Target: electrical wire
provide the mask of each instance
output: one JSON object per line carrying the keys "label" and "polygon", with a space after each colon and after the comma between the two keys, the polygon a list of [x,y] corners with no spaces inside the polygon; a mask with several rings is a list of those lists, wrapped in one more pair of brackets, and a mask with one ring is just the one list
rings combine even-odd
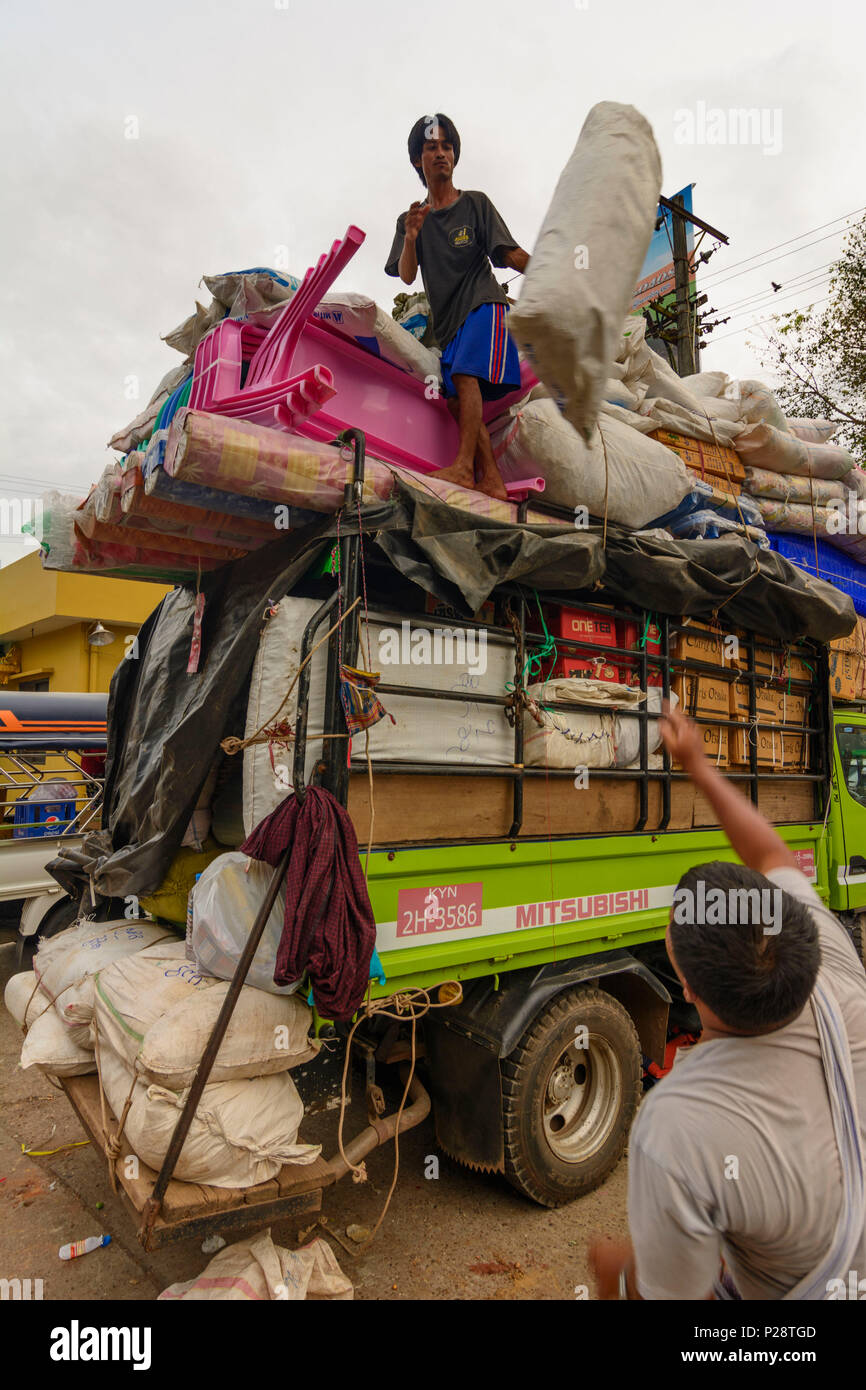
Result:
{"label": "electrical wire", "polygon": [[[712,337],[704,341],[701,345],[703,350],[717,343],[751,330],[763,325],[774,321],[775,315],[770,317],[734,330],[730,333],[723,335],[719,338]],[[811,308],[818,304],[825,302],[831,296],[827,295],[819,299],[811,302],[807,307]]]}
{"label": "electrical wire", "polygon": [[[776,244],[739,262],[732,263],[732,265],[721,268],[715,272],[711,272],[703,283],[707,280],[717,279],[720,276],[726,276],[728,271],[734,269],[738,266],[746,264],[750,261],[769,254],[773,251],[785,246],[791,245],[795,241],[802,240],[803,237],[812,235],[814,232],[821,231],[839,221],[845,221],[847,218],[856,216],[866,211],[866,206],[855,210],[852,212],[830,220],[829,222],[822,224],[786,241]],[[838,229],[839,232],[847,229]],[[749,273],[747,270],[741,273]],[[756,269],[759,267],[752,267]]]}
{"label": "electrical wire", "polygon": [[[763,289],[721,306],[712,312],[721,313],[736,309],[754,299],[759,299],[768,295],[774,295],[778,292],[773,290],[771,285],[770,289]],[[824,264],[799,273],[792,277],[786,277],[785,283],[779,288],[793,288],[801,281],[812,275],[826,270],[838,262],[831,260]]]}
{"label": "electrical wire", "polygon": [[[740,271],[733,275],[717,281],[711,287],[713,291],[724,284],[745,274],[749,274],[766,266],[799,253],[801,251],[830,238],[838,235],[848,229],[843,228],[807,243],[793,251],[785,252],[779,256],[770,258],[745,271]],[[706,283],[702,280],[701,288],[706,289]]]}
{"label": "electrical wire", "polygon": [[764,310],[772,304],[785,301],[793,295],[793,297],[817,287],[821,287],[829,282],[830,276],[825,273],[792,289],[789,295],[782,295],[780,300],[775,295],[765,301],[737,311],[727,316],[732,319]]}

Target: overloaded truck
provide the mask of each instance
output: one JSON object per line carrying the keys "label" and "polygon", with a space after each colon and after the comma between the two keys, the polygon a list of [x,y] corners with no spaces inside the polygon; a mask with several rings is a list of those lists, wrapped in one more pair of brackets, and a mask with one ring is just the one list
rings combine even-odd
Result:
{"label": "overloaded truck", "polygon": [[[115,676],[109,701],[104,828],[52,862],[51,871],[85,913],[121,918],[140,906],[183,931],[178,912],[159,913],[159,890],[215,766],[222,802],[211,828],[211,862],[237,850],[245,835],[290,794],[302,801],[311,784],[328,789],[352,817],[375,919],[377,958],[352,1041],[352,1062],[363,1074],[369,1122],[341,1154],[302,1168],[288,1163],[268,1184],[236,1191],[171,1178],[178,1151],[280,888],[280,867],[244,929],[233,982],[159,1174],[143,1166],[132,1180],[113,1156],[117,1179],[141,1216],[141,1238],[148,1246],[205,1229],[318,1209],[322,1191],[375,1145],[433,1111],[437,1144],[456,1160],[505,1179],[534,1202],[555,1207],[597,1187],[621,1158],[649,1064],[663,1065],[671,1026],[693,1032],[698,1023],[667,961],[663,938],[679,876],[701,861],[735,858],[709,804],[659,742],[658,719],[664,701],[675,700],[700,724],[708,754],[776,826],[821,897],[843,917],[862,953],[866,896],[866,712],[832,705],[827,644],[855,626],[851,600],[737,538],[715,540],[713,572],[703,567],[706,542],[591,527],[581,532],[553,514],[549,525],[504,525],[463,514],[402,485],[392,503],[360,507],[363,456],[356,440],[356,473],[338,517],[319,517],[264,549],[166,597]],[[316,1017],[315,1030],[328,1045],[294,1076],[309,1110],[334,1102],[349,1024]],[[387,716],[349,741],[340,687],[350,673],[376,695]],[[96,1078],[80,1075],[62,1083],[88,1131],[102,1142]],[[407,1089],[402,1115],[384,1115],[383,1069],[397,1064]],[[192,639],[200,643],[196,670],[189,670]]]}

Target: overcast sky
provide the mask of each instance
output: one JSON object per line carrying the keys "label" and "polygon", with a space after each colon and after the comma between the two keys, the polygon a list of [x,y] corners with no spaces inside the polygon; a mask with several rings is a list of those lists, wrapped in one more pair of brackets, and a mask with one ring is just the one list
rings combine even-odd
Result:
{"label": "overcast sky", "polygon": [[[398,213],[424,192],[405,150],[409,128],[419,116],[438,109],[453,118],[463,139],[455,186],[486,190],[520,243],[530,252],[554,188],[590,107],[602,99],[631,103],[650,120],[661,154],[666,195],[694,182],[694,211],[731,239],[705,269],[709,304],[738,315],[718,330],[702,364],[742,377],[761,373],[746,327],[773,309],[800,307],[827,293],[820,279],[842,244],[843,217],[866,204],[863,77],[866,19],[856,0],[734,0],[702,8],[666,0],[441,0],[433,7],[402,0],[152,0],[137,6],[109,0],[5,0],[0,13],[0,102],[3,111],[4,269],[0,498],[40,491],[46,485],[87,489],[110,458],[105,441],[141,409],[163,374],[182,359],[159,339],[208,297],[201,275],[272,263],[287,246],[289,268],[299,275],[354,221],[368,238],[335,287],[368,293],[389,310],[402,285],[382,272]],[[704,108],[762,108],[770,137],[763,145],[683,143],[683,110],[699,114]],[[749,271],[739,264],[794,238],[797,253]],[[21,545],[0,537],[0,562],[22,554]],[[768,310],[760,297],[773,279],[784,287]],[[126,399],[130,377],[140,381],[140,400]]]}

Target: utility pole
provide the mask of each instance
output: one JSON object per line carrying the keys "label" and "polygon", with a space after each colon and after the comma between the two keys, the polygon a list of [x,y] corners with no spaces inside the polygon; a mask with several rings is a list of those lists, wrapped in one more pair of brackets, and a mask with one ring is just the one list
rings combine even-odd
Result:
{"label": "utility pole", "polygon": [[[693,374],[696,370],[694,337],[689,296],[690,284],[690,266],[687,242],[684,201],[682,197],[671,199],[672,211],[673,256],[675,279],[676,305],[676,338],[677,372],[681,377]],[[681,210],[679,216],[675,209]]]}
{"label": "utility pole", "polygon": [[[676,370],[680,376],[690,375],[697,370],[698,333],[697,310],[707,299],[706,295],[690,301],[690,281],[692,272],[687,241],[687,223],[710,235],[724,245],[728,244],[728,237],[686,209],[683,198],[669,199],[659,196],[659,207],[671,214],[675,293],[675,302],[673,313],[657,302],[647,306],[666,321],[664,329],[658,328],[658,336],[676,348]],[[697,257],[700,262],[708,260],[711,252]],[[692,310],[695,314],[695,325],[692,324]],[[660,218],[656,229],[663,224]]]}

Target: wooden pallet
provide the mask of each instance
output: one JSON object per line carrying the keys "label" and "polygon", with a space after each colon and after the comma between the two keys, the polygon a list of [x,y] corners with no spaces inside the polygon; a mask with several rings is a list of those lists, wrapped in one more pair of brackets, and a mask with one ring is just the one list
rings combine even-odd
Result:
{"label": "wooden pallet", "polygon": [[[221,1232],[238,1229],[252,1222],[265,1226],[270,1222],[321,1210],[321,1191],[336,1180],[320,1155],[314,1162],[304,1165],[284,1165],[275,1178],[248,1188],[217,1187],[172,1179],[167,1186],[161,1209],[148,1233],[143,1218],[137,1234],[145,1249],[149,1251],[175,1241],[206,1236],[217,1223]],[[98,1079],[95,1075],[61,1078],[61,1085],[86,1132],[98,1149],[102,1149],[102,1125]],[[124,1159],[120,1156],[115,1162],[115,1171],[119,1189],[137,1217],[142,1218],[158,1174],[142,1162],[138,1163],[138,1177],[126,1176]],[[108,1113],[116,1126],[116,1121],[109,1108]]]}

